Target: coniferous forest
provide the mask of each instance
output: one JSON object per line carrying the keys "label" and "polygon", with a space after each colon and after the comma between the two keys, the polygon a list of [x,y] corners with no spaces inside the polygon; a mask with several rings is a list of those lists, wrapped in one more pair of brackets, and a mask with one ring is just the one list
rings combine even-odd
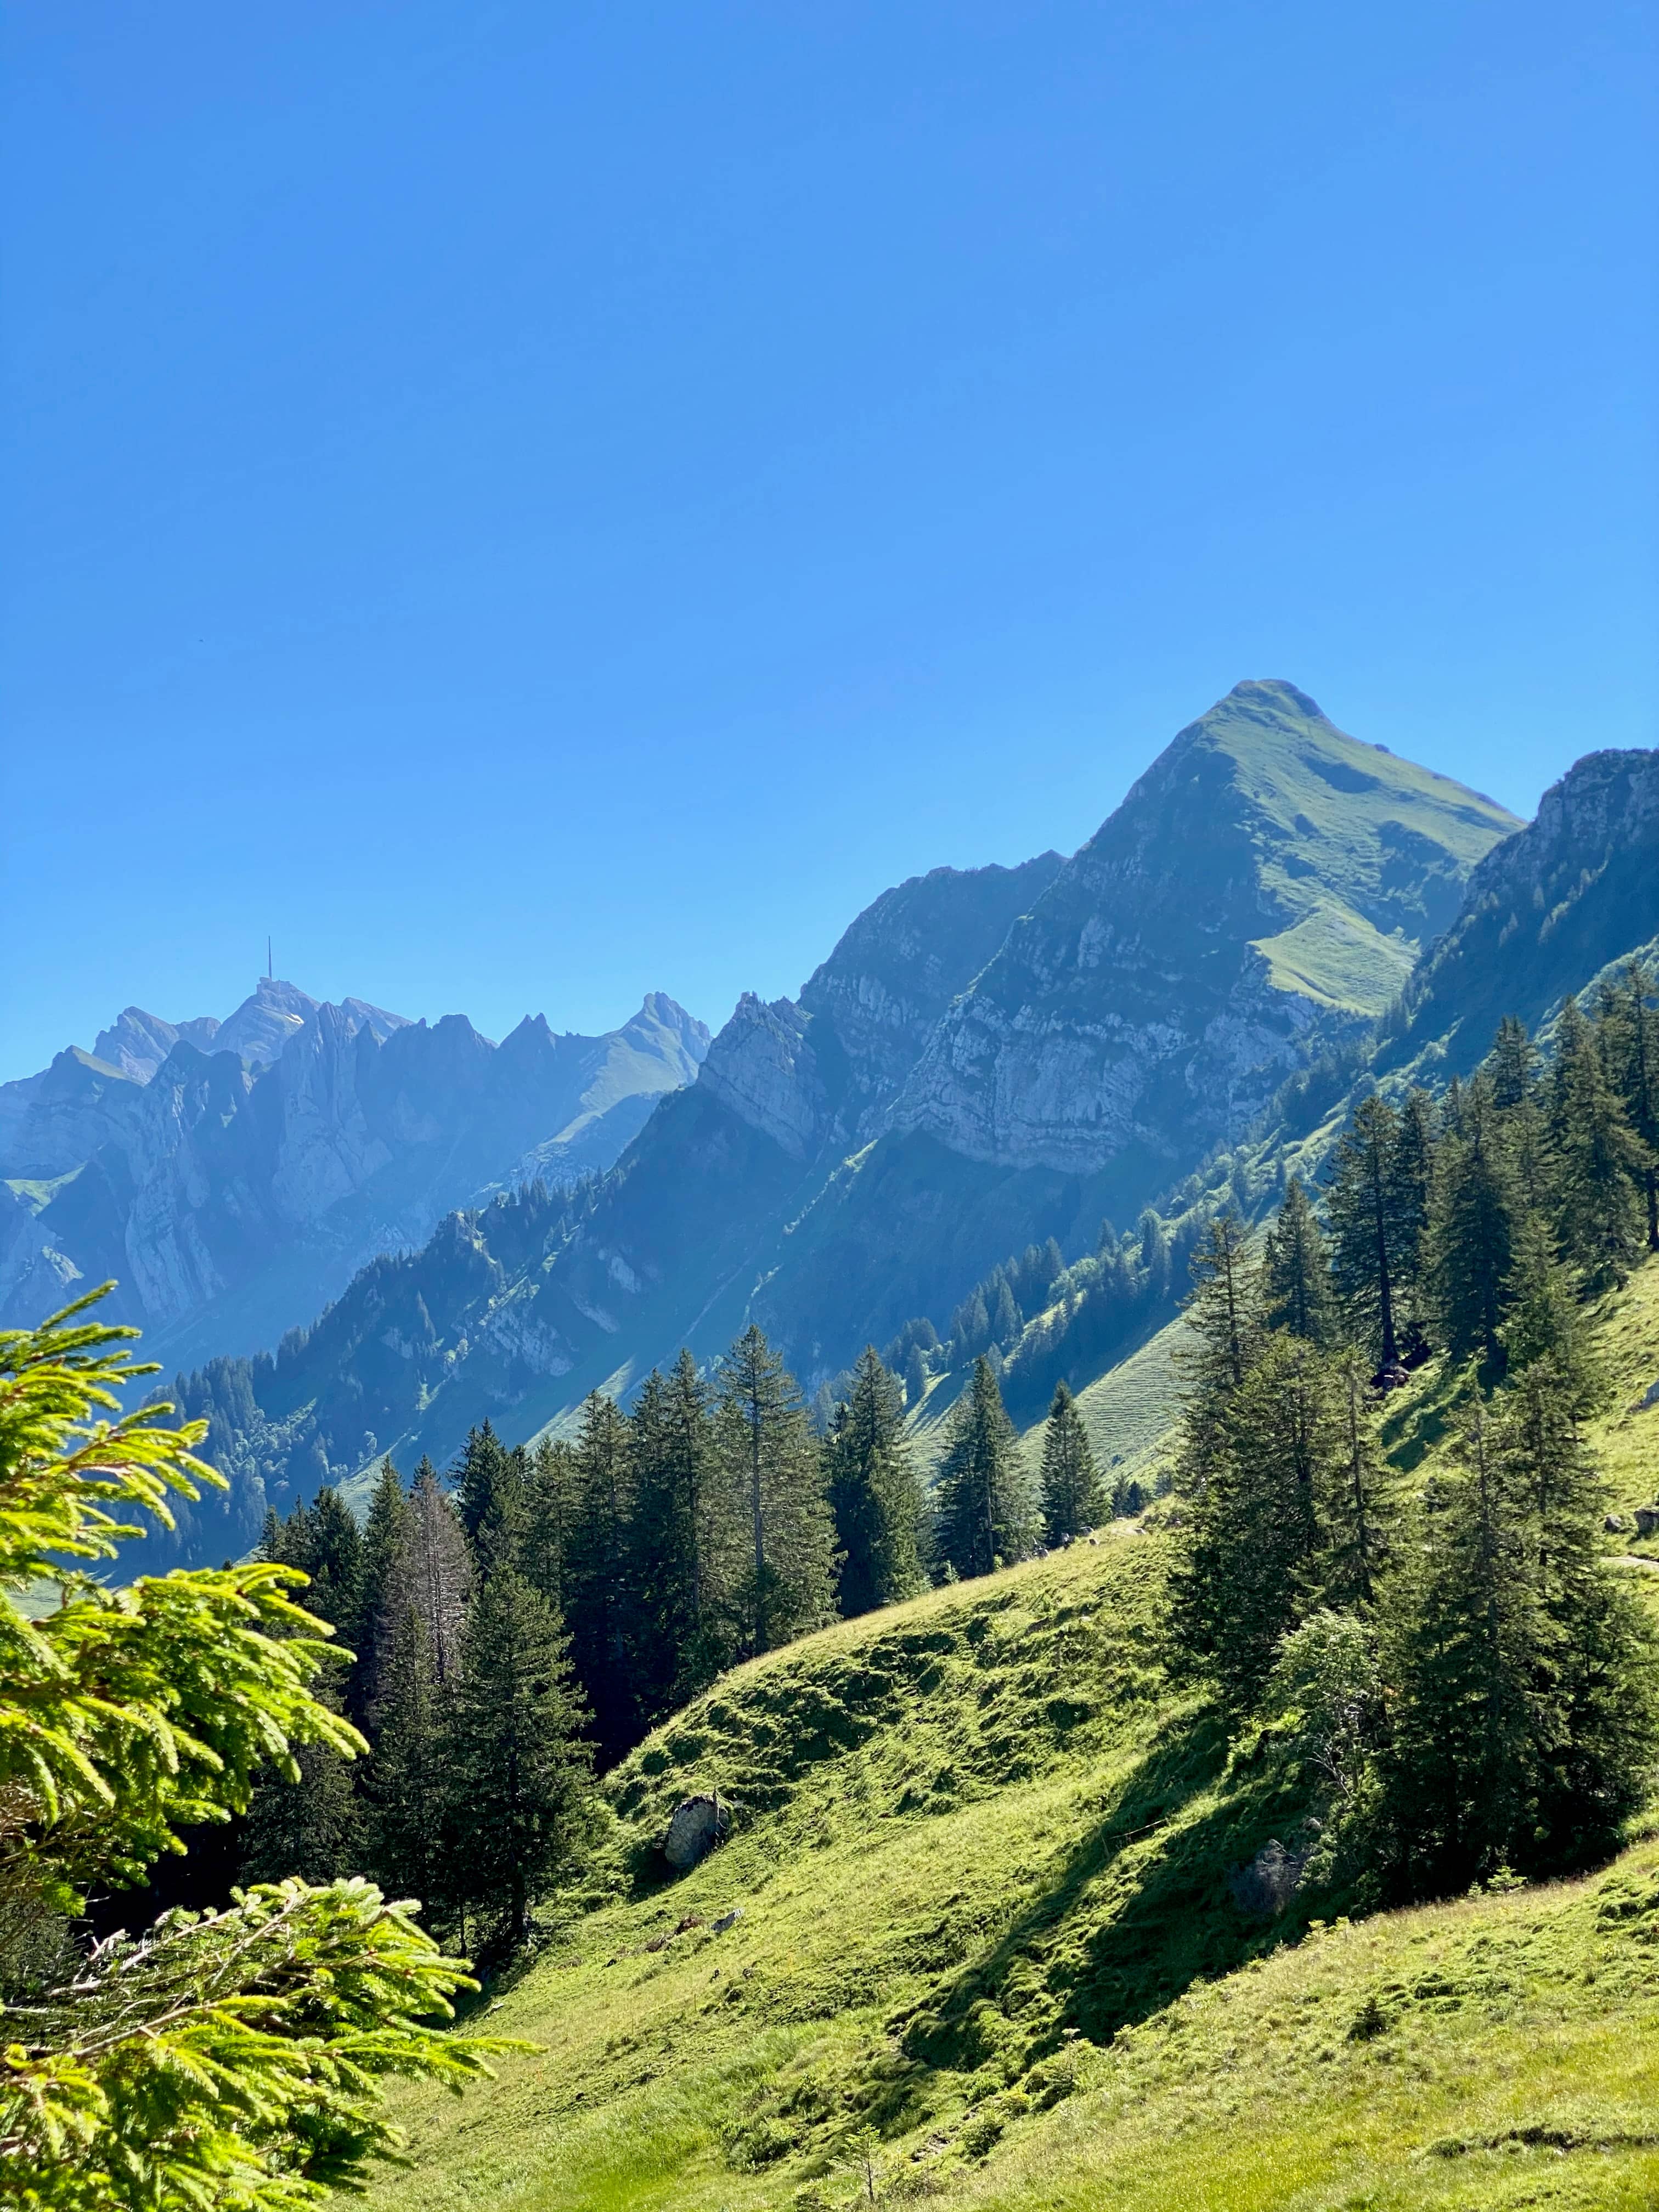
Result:
{"label": "coniferous forest", "polygon": [[[1375,1902],[1440,1894],[1504,1866],[1534,1875],[1592,1859],[1642,1798],[1659,1740],[1651,1645],[1640,1609],[1600,1561],[1605,1501],[1581,1433],[1602,1388],[1584,1343],[1583,1306],[1658,1247],[1659,1024],[1647,975],[1634,966],[1587,1012],[1566,1000],[1547,1058],[1513,1018],[1468,1081],[1359,1100],[1311,1188],[1295,1171],[1261,1234],[1224,1211],[1191,1256],[1173,1499],[1183,1556],[1171,1579],[1166,1632],[1172,1662],[1239,1717],[1296,1712],[1329,1788],[1313,1864]],[[1145,1502],[1108,1491],[1068,1386],[1056,1386],[1036,1460],[1023,1449],[986,1351],[975,1352],[926,1486],[906,1422],[905,1382],[870,1346],[816,1431],[793,1376],[753,1325],[704,1376],[688,1353],[645,1381],[628,1410],[594,1393],[574,1437],[507,1448],[486,1419],[450,1469],[382,1468],[362,1527],[328,1486],[264,1528],[262,1555],[309,1577],[307,1602],[356,1656],[335,1693],[372,1755],[352,1764],[322,1745],[302,1754],[301,1780],[263,1783],[246,1822],[244,1872],[322,1880],[362,1869],[475,1945],[524,1935],[534,1902],[579,1881],[598,1838],[591,1781],[727,1669],[824,1625],[1019,1562]],[[1389,1393],[1437,1354],[1455,1370],[1449,1469],[1410,1494],[1378,1437]],[[961,1355],[982,1339],[980,1288],[951,1324]],[[1030,1278],[1052,1286],[1064,1263],[1036,1252]]]}

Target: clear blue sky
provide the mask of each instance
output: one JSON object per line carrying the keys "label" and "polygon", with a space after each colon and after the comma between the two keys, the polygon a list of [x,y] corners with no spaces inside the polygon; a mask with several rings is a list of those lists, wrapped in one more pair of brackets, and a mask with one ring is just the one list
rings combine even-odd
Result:
{"label": "clear blue sky", "polygon": [[276,942],[278,970],[319,994],[361,994],[414,1015],[464,1009],[494,1035],[532,1009],[562,1027],[605,1027],[660,987],[717,1023],[742,988],[793,992],[860,904],[906,873],[1079,844],[1171,733],[1243,675],[1291,677],[1347,728],[1461,776],[1522,810],[1582,750],[1658,742],[1655,12],[1620,0],[1094,5],[610,4],[21,0],[8,14],[3,126],[5,622],[0,1076],[22,1073],[134,1000],[174,1018],[231,1007]]}

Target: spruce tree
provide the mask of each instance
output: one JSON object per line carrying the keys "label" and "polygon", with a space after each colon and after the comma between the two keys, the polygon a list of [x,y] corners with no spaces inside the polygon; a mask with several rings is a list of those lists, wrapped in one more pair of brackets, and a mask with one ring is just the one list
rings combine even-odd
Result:
{"label": "spruce tree", "polygon": [[1396,1302],[1401,1185],[1398,1172],[1399,1116],[1381,1095],[1374,1092],[1362,1102],[1334,1152],[1328,1200],[1336,1280],[1355,1333],[1385,1370],[1399,1364],[1401,1350]]}
{"label": "spruce tree", "polygon": [[866,1346],[854,1367],[851,1392],[839,1408],[824,1444],[825,1476],[841,1561],[839,1585],[840,1610],[848,1618],[912,1595],[925,1586],[919,1541],[925,1503],[904,1431],[904,1394],[872,1346]]}
{"label": "spruce tree", "polygon": [[1622,1100],[1608,1076],[1596,1036],[1572,997],[1564,1003],[1556,1029],[1556,1056],[1549,1086],[1548,1121],[1553,1175],[1554,1223],[1559,1249],[1590,1288],[1623,1282],[1646,1241],[1644,1195],[1648,1152],[1629,1126]]}
{"label": "spruce tree", "polygon": [[1262,1278],[1264,1318],[1268,1324],[1322,1347],[1334,1343],[1337,1328],[1328,1245],[1300,1176],[1293,1174],[1287,1182],[1284,1200],[1265,1244]]}
{"label": "spruce tree", "polygon": [[504,1445],[487,1418],[480,1427],[471,1429],[452,1479],[457,1513],[481,1570],[486,1576],[498,1565],[514,1564],[525,1520],[526,1469],[522,1457]]}
{"label": "spruce tree", "polygon": [[1210,1224],[1189,1264],[1193,1286],[1183,1309],[1186,1327],[1174,1356],[1183,1388],[1182,1455],[1184,1481],[1189,1489],[1201,1487],[1210,1456],[1218,1447],[1224,1410],[1260,1353],[1264,1334],[1260,1273],[1246,1249],[1243,1229],[1237,1216],[1229,1212]]}
{"label": "spruce tree", "polygon": [[1432,1483],[1424,1498],[1412,1567],[1390,1586],[1391,1727],[1387,1760],[1388,1788],[1405,1893],[1415,1896],[1447,1894],[1509,1860],[1527,1810],[1527,1692],[1536,1638],[1535,1609],[1526,1572],[1524,1507],[1507,1482],[1486,1407],[1472,1382],[1473,1398],[1462,1419],[1452,1477]]}
{"label": "spruce tree", "polygon": [[1428,1355],[1433,1307],[1430,1268],[1430,1231],[1437,1133],[1436,1108],[1430,1092],[1419,1086],[1411,1087],[1400,1104],[1388,1192],[1395,1328],[1403,1360],[1415,1365]]}
{"label": "spruce tree", "polygon": [[363,1785],[365,1844],[369,1871],[392,1897],[418,1899],[438,1921],[446,1923],[457,1901],[452,1838],[447,1825],[449,1795],[446,1725],[448,1705],[459,1669],[459,1637],[449,1683],[441,1679],[426,1611],[416,1600],[412,1577],[394,1599],[383,1626],[376,1703],[370,1720],[374,1750]]}
{"label": "spruce tree", "polygon": [[365,1726],[378,1694],[378,1666],[396,1563],[404,1541],[409,1516],[408,1499],[396,1467],[387,1455],[378,1473],[363,1532],[358,1620],[355,1633],[356,1658],[348,1683],[345,1703],[349,1715],[359,1728]]}
{"label": "spruce tree", "polygon": [[1647,1005],[1655,990],[1654,980],[1643,962],[1638,959],[1629,962],[1599,1024],[1600,1040],[1610,1079],[1621,1099],[1631,1129],[1644,1148],[1639,1180],[1649,1250],[1659,1253],[1659,1009]]}
{"label": "spruce tree", "polygon": [[639,1698],[645,1718],[654,1719],[706,1686],[732,1656],[734,1630],[731,1599],[739,1534],[718,1453],[708,1390],[689,1351],[684,1350],[666,1377],[654,1371],[642,1387],[630,1420],[635,1488],[631,1541],[639,1620],[635,1647]]}
{"label": "spruce tree", "polygon": [[716,1383],[718,1447],[730,1497],[746,1534],[744,1563],[733,1595],[743,1650],[750,1655],[770,1649],[822,1624],[833,1612],[834,1540],[820,1456],[796,1383],[757,1326],[751,1324],[720,1360]]}
{"label": "spruce tree", "polygon": [[1556,1257],[1553,1237],[1542,1216],[1530,1212],[1522,1216],[1515,1233],[1510,1270],[1504,1286],[1505,1319],[1499,1332],[1506,1370],[1513,1377],[1541,1361],[1547,1361],[1571,1386],[1574,1412],[1581,1417],[1595,1408],[1603,1395],[1603,1377],[1590,1344],[1586,1316],[1573,1292],[1569,1276]]}
{"label": "spruce tree", "polygon": [[1501,1371],[1504,1356],[1500,1335],[1521,1204],[1514,1182],[1500,1120],[1492,1103],[1491,1081],[1482,1071],[1463,1090],[1437,1148],[1431,1242],[1436,1304],[1443,1340],[1455,1361],[1479,1355],[1493,1372]]}
{"label": "spruce tree", "polygon": [[970,1381],[949,1417],[938,1480],[935,1544],[940,1558],[960,1578],[981,1575],[1029,1557],[1036,1544],[1041,1522],[1031,1479],[988,1359],[977,1359]]}
{"label": "spruce tree", "polygon": [[1533,1830],[1510,1853],[1530,1857],[1530,1871],[1576,1867],[1603,1855],[1614,1845],[1620,1825],[1646,1796],[1656,1753],[1655,1638],[1642,1607],[1607,1568],[1602,1531],[1608,1496],[1580,1425],[1583,1379],[1552,1357],[1532,1360],[1502,1395],[1498,1414],[1498,1444],[1513,1487],[1526,1501],[1533,1526],[1528,1563],[1535,1601],[1528,1813]]}
{"label": "spruce tree", "polygon": [[639,1717],[629,1651],[637,1616],[629,1541],[634,1478],[628,1423],[612,1399],[596,1390],[584,1401],[574,1465],[574,1494],[563,1575],[573,1661],[593,1720],[602,1759],[608,1763],[628,1748],[637,1737]]}
{"label": "spruce tree", "polygon": [[[298,1777],[289,1778],[266,1767],[253,1789],[239,1850],[240,1876],[246,1881],[281,1881],[292,1875],[324,1883],[352,1871],[358,1832],[351,1768],[337,1750],[320,1741],[297,1756]],[[266,1558],[303,1571],[310,1581],[296,1595],[300,1602],[335,1630],[342,1660],[350,1660],[318,1692],[331,1711],[345,1712],[356,1726],[362,1717],[354,1692],[364,1644],[372,1629],[365,1617],[364,1544],[356,1520],[333,1486],[325,1485],[310,1506],[300,1502],[285,1522],[268,1514],[260,1548]]]}
{"label": "spruce tree", "polygon": [[515,1554],[519,1571],[560,1612],[566,1603],[565,1565],[574,1525],[577,1485],[574,1452],[568,1442],[543,1437],[525,1456],[521,1520]]}
{"label": "spruce tree", "polygon": [[447,1711],[445,1746],[448,1826],[453,1842],[454,1875],[463,1903],[503,1923],[515,1939],[529,1932],[532,1905],[580,1869],[591,1834],[591,1754],[581,1736],[582,1705],[572,1678],[562,1626],[549,1602],[514,1570],[503,1567],[483,1583],[469,1607],[462,1640],[462,1663]]}
{"label": "spruce tree", "polygon": [[1211,1429],[1205,1480],[1189,1501],[1186,1556],[1171,1578],[1171,1622],[1176,1647],[1187,1663],[1214,1681],[1226,1704],[1235,1711],[1249,1710],[1268,1677],[1282,1639],[1297,1623],[1318,1591],[1319,1508],[1342,1463],[1345,1440],[1328,1363],[1314,1347],[1295,1338],[1273,1337],[1228,1399]]}
{"label": "spruce tree", "polygon": [[1022,1326],[1019,1310],[1006,1276],[998,1284],[991,1323],[994,1340],[1006,1352],[1018,1340]]}
{"label": "spruce tree", "polygon": [[1524,1024],[1514,1015],[1506,1015],[1500,1020],[1486,1063],[1493,1104],[1499,1112],[1510,1112],[1530,1100],[1536,1092],[1536,1054]]}
{"label": "spruce tree", "polygon": [[1389,1652],[1392,1723],[1384,1765],[1404,1891],[1410,1895],[1445,1894],[1506,1864],[1531,1875],[1573,1868],[1603,1852],[1644,1790],[1656,1749],[1651,1636],[1637,1606],[1607,1569],[1599,1530],[1604,1501],[1571,1407],[1572,1389],[1546,1358],[1531,1364],[1489,1405],[1474,1390],[1462,1422],[1454,1476],[1430,1488],[1411,1562],[1390,1586]]}
{"label": "spruce tree", "polygon": [[1396,1514],[1395,1487],[1377,1433],[1362,1357],[1352,1349],[1339,1356],[1329,1376],[1336,1405],[1337,1447],[1322,1465],[1317,1509],[1322,1537],[1318,1579],[1325,1602],[1334,1608],[1372,1606],[1392,1553]]}
{"label": "spruce tree", "polygon": [[1086,1533],[1107,1517],[1110,1509],[1084,1425],[1071,1392],[1063,1381],[1057,1385],[1046,1424],[1041,1470],[1041,1489],[1045,1541],[1050,1546],[1059,1545]]}

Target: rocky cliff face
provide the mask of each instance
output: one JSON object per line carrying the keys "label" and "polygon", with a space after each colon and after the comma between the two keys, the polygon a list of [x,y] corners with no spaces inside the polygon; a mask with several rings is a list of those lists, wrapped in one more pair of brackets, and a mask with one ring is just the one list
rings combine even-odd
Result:
{"label": "rocky cliff face", "polygon": [[[704,1026],[657,994],[623,1029],[600,1037],[556,1036],[538,1017],[496,1047],[459,1016],[414,1024],[353,1000],[331,1006],[280,983],[265,985],[199,1049],[175,1028],[131,1009],[100,1040],[125,1055],[130,1071],[75,1051],[17,1086],[9,1124],[0,1123],[8,1201],[0,1218],[0,1317],[25,1323],[89,1283],[116,1278],[120,1310],[169,1348],[187,1353],[251,1349],[309,1316],[375,1253],[420,1243],[446,1212],[489,1194],[521,1169],[556,1184],[608,1166],[660,1095],[695,1076],[708,1036]],[[165,1045],[164,1057],[145,1075],[145,1060]]]}
{"label": "rocky cliff face", "polygon": [[1051,852],[1016,868],[937,869],[884,892],[857,917],[802,989],[799,1000],[765,1003],[748,993],[710,1047],[698,1081],[705,1096],[775,1143],[792,1161],[805,1162],[827,1149],[842,1152],[874,1135],[940,1017],[990,958],[1014,921],[1043,891],[1063,865]]}
{"label": "rocky cliff face", "polygon": [[1516,820],[1489,800],[1344,735],[1294,685],[1249,682],[1182,732],[1020,921],[970,989],[939,1024],[889,1117],[895,1130],[927,1133],[969,1159],[1090,1176],[1133,1143],[1173,1159],[1236,1133],[1306,1051],[1309,1039],[1377,1015],[1402,987],[1426,939],[1449,918],[1468,871]]}
{"label": "rocky cliff face", "polygon": [[1659,750],[1590,753],[1544,794],[1534,822],[1496,846],[1473,872],[1462,914],[1421,969],[1407,996],[1409,1023],[1384,1059],[1395,1066],[1429,1049],[1450,1069],[1467,1070],[1486,1053],[1499,1018],[1512,1012],[1534,1027],[1565,994],[1583,988],[1601,969],[1659,939]]}
{"label": "rocky cliff face", "polygon": [[801,991],[799,1006],[813,1024],[817,1054],[830,1066],[844,1139],[854,1143],[878,1133],[888,1108],[919,1059],[936,1024],[995,954],[1018,917],[1030,912],[1065,866],[1060,854],[1050,851],[1016,868],[937,869],[887,891],[859,915]]}

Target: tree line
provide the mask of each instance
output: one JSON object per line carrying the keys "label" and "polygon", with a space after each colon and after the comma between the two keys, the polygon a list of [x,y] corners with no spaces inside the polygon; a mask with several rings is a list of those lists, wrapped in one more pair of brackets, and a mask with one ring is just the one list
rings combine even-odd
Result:
{"label": "tree line", "polygon": [[[1659,1244],[1655,1170],[1659,1170],[1659,1026],[1644,972],[1634,966],[1588,1013],[1571,999],[1561,1011],[1547,1070],[1522,1024],[1505,1020],[1486,1063],[1437,1103],[1424,1091],[1364,1100],[1336,1146],[1318,1207],[1295,1176],[1259,1254],[1235,1217],[1214,1222],[1193,1263],[1179,1471],[1184,1555],[1171,1580],[1170,1626],[1176,1663],[1212,1685],[1237,1723],[1261,1723],[1319,1777],[1318,1805],[1304,1842],[1312,1873],[1369,1902],[1445,1893],[1507,1869],[1530,1876],[1579,1865],[1607,1848],[1646,1790],[1659,1745],[1652,1638],[1638,1603],[1606,1563],[1606,1494],[1584,1430],[1606,1391],[1588,1345],[1585,1304]],[[1432,1353],[1446,1355],[1453,1381],[1449,1462],[1411,1498],[1383,1453],[1377,1423],[1389,1391]]]}
{"label": "tree line", "polygon": [[758,1328],[749,1328],[706,1377],[688,1352],[645,1382],[629,1411],[597,1392],[582,1406],[576,1437],[507,1448],[488,1421],[474,1430],[447,1479],[423,1460],[409,1485],[384,1461],[362,1525],[331,1486],[264,1527],[263,1556],[309,1577],[307,1602],[356,1656],[337,1689],[341,1713],[371,1744],[369,1759],[350,1763],[324,1742],[301,1749],[299,1784],[273,1776],[256,1792],[244,1835],[242,1869],[252,1880],[301,1874],[316,1882],[361,1867],[392,1893],[419,1896],[439,1926],[486,1943],[523,1935],[536,1899],[576,1877],[595,1832],[591,1778],[727,1668],[825,1624],[910,1597],[935,1581],[983,1574],[1085,1531],[1111,1510],[1079,1414],[1062,1386],[1034,1475],[983,1356],[949,1419],[934,1495],[929,1498],[906,1434],[903,1386],[872,1346],[864,1352],[822,1436],[816,1434],[794,1380]]}

